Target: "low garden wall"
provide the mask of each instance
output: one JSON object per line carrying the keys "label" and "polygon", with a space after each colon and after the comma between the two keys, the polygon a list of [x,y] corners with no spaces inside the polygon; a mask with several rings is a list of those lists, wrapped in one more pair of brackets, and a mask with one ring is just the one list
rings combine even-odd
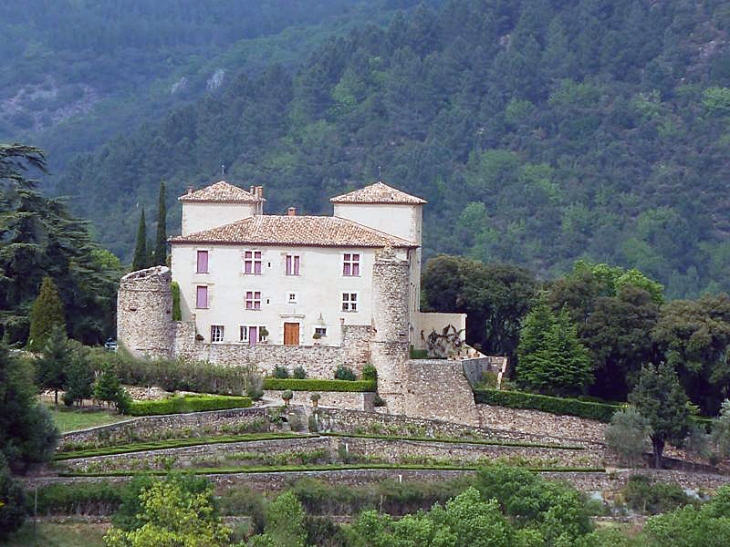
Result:
{"label": "low garden wall", "polygon": [[249,431],[267,431],[270,418],[270,409],[259,407],[252,408],[156,416],[141,417],[113,424],[65,434],[61,436],[58,447],[60,451],[71,449],[75,447],[110,446],[117,444],[173,438],[190,437],[239,433]]}
{"label": "low garden wall", "polygon": [[545,436],[574,441],[586,441],[600,444],[604,443],[606,424],[601,422],[573,416],[558,415],[535,410],[517,409],[481,404],[477,404],[481,427],[495,430],[518,431],[533,435]]}
{"label": "low garden wall", "polygon": [[[369,411],[374,411],[374,404],[375,394],[371,392],[323,392],[317,391],[320,396],[319,407],[331,407],[336,408]],[[308,391],[293,391],[293,397],[291,404],[307,407],[312,407],[311,395],[316,392]],[[281,396],[284,390],[265,390],[264,397],[275,402],[282,403]]]}

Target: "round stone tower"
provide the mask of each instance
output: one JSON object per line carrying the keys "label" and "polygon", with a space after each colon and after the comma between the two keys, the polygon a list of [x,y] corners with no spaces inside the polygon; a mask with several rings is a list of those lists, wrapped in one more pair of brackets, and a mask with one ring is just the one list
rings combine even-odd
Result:
{"label": "round stone tower", "polygon": [[408,261],[397,258],[392,249],[386,248],[376,254],[373,270],[373,321],[374,333],[371,342],[371,359],[378,372],[378,391],[385,400],[391,413],[405,413],[406,366],[409,356],[409,326],[410,269]]}
{"label": "round stone tower", "polygon": [[171,282],[172,278],[170,269],[164,266],[158,266],[126,274],[121,280],[118,293],[117,312],[117,341],[135,356],[161,357],[168,358],[173,356],[175,328],[172,318],[172,299]]}

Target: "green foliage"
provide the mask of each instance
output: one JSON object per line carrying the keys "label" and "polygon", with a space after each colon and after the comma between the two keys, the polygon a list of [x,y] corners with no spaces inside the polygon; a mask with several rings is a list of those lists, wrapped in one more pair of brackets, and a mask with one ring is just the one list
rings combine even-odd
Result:
{"label": "green foliage", "polygon": [[606,422],[610,421],[615,412],[619,409],[618,405],[591,402],[568,398],[561,398],[515,391],[481,389],[475,391],[475,398],[477,403],[512,408],[520,408],[538,410],[555,414],[569,415]]}
{"label": "green foliage", "polygon": [[335,380],[348,381],[356,381],[357,377],[354,371],[350,368],[344,365],[339,365],[335,371],[334,376]]}
{"label": "green foliage", "polygon": [[730,453],[730,400],[726,399],[722,402],[720,414],[713,424],[712,429],[712,438],[718,449],[719,455],[722,457],[727,457]]}
{"label": "green foliage", "polygon": [[242,408],[247,408],[253,405],[250,397],[228,396],[185,395],[187,396],[174,396],[159,400],[149,401],[135,401],[130,404],[127,413],[133,416],[140,416],[172,414]]}
{"label": "green foliage", "polygon": [[638,413],[634,407],[629,405],[614,414],[609,425],[606,429],[605,440],[607,448],[617,454],[621,462],[632,467],[640,465],[647,446],[647,441],[652,432],[648,419]]}
{"label": "green foliage", "polygon": [[305,513],[301,503],[293,492],[287,491],[272,501],[266,509],[266,521],[263,534],[252,538],[252,545],[257,546],[286,547],[305,547],[306,533],[304,525]]}
{"label": "green foliage", "polygon": [[233,367],[215,364],[182,360],[146,359],[137,359],[122,351],[114,353],[100,351],[93,355],[100,367],[108,364],[113,366],[121,382],[125,384],[143,386],[156,385],[167,391],[188,391],[236,395],[247,394],[253,398],[261,398],[262,378],[254,366],[244,367]]}
{"label": "green foliage", "polygon": [[13,479],[4,456],[0,452],[0,540],[3,540],[22,526],[26,516],[25,497],[22,486]]}
{"label": "green foliage", "polygon": [[281,397],[288,405],[289,401],[293,398],[293,394],[292,390],[288,389],[284,391],[283,391],[281,395]]}
{"label": "green foliage", "polygon": [[567,310],[562,310],[558,316],[553,315],[546,302],[541,300],[527,315],[518,348],[519,359],[516,371],[518,383],[525,388],[543,393],[550,393],[560,395],[579,395],[585,393],[587,387],[592,381],[592,365],[588,352],[578,339],[576,326],[571,322]]}
{"label": "green foliage", "polygon": [[367,364],[363,366],[361,377],[362,375],[362,380],[367,381],[372,381],[377,383],[377,370],[375,366],[371,364]]}
{"label": "green foliage", "polygon": [[114,405],[117,410],[123,414],[130,411],[132,404],[131,399],[122,386],[113,367],[107,366],[100,371],[93,388],[94,399],[101,402],[105,402],[110,405]]}
{"label": "green foliage", "polygon": [[36,387],[33,381],[33,368],[30,364],[9,353],[4,346],[0,345],[0,450],[13,471],[25,471],[30,464],[48,461],[52,457],[58,437],[58,432],[48,411],[36,399]]}
{"label": "green foliage", "polygon": [[58,391],[64,388],[67,382],[67,369],[69,368],[72,356],[72,352],[67,339],[65,331],[62,327],[58,326],[54,328],[44,346],[42,354],[35,358],[38,384],[42,387],[48,389],[52,389],[54,392],[56,406],[58,406]]}
{"label": "green foliage", "polygon": [[629,402],[634,405],[637,411],[647,419],[652,429],[651,437],[654,455],[654,466],[660,469],[662,461],[662,454],[666,441],[680,447],[689,431],[690,419],[690,412],[687,397],[683,390],[673,369],[668,364],[662,364],[658,367],[648,366],[643,367],[634,390],[629,395]]}
{"label": "green foliage", "polygon": [[644,545],[651,547],[657,547],[669,545],[679,545],[689,547],[720,547],[727,544],[730,539],[730,519],[727,512],[728,486],[722,486],[714,498],[698,508],[689,505],[671,512],[653,517],[648,520],[644,529]]}
{"label": "green foliage", "polygon": [[53,281],[50,277],[44,277],[41,286],[38,297],[33,303],[29,317],[30,321],[30,329],[28,346],[31,351],[42,351],[44,347],[52,335],[54,329],[61,329],[65,336],[66,326],[63,304],[60,298],[56,287]]}
{"label": "green foliage", "polygon": [[[64,308],[59,314],[57,304],[40,302],[35,318],[41,339],[56,322],[60,323],[64,312],[71,336],[87,343],[101,343],[113,329],[113,318],[116,301],[116,284],[120,272],[108,269],[102,262],[99,247],[91,241],[87,224],[69,214],[62,201],[46,198],[34,189],[34,182],[25,177],[26,166],[33,166],[45,169],[43,154],[37,149],[20,145],[0,145],[0,280],[0,330],[6,343],[25,344],[29,336],[29,312],[44,278],[51,278],[57,287]],[[49,313],[51,321],[43,325],[42,313]],[[50,285],[47,281],[44,299],[51,296]]]}
{"label": "green foliage", "polygon": [[654,515],[662,513],[667,513],[683,506],[693,504],[692,500],[680,485],[661,482],[657,482],[651,478],[644,475],[632,475],[623,491],[624,497],[628,506],[633,510],[642,514]]}
{"label": "green foliage", "polygon": [[140,511],[135,516],[138,522],[132,523],[129,530],[115,525],[107,533],[104,539],[107,547],[139,547],[153,545],[184,545],[192,547],[211,547],[228,545],[230,530],[223,525],[214,503],[212,487],[207,484],[203,491],[188,487],[189,482],[174,477],[161,481],[156,481],[141,490],[138,497]]}
{"label": "green foliage", "polygon": [[273,370],[272,377],[278,379],[285,379],[290,378],[290,374],[288,368],[283,365],[276,365]]}
{"label": "green foliage", "polygon": [[298,367],[295,367],[292,373],[292,377],[295,379],[305,379],[307,376],[306,370],[301,366],[296,366]]}
{"label": "green foliage", "polygon": [[547,481],[529,471],[501,466],[491,466],[478,471],[477,487],[485,499],[495,498],[505,514],[515,520],[517,526],[534,529],[540,533],[544,539],[545,545],[563,545],[590,532],[592,526],[583,501],[579,493],[572,487],[559,483]]}
{"label": "green foliage", "polygon": [[366,392],[375,391],[376,387],[375,382],[364,380],[330,380],[308,379],[301,380],[297,379],[286,379],[264,378],[263,387],[267,390],[285,390],[289,389],[293,391],[344,392]]}
{"label": "green foliage", "polygon": [[69,365],[66,370],[66,379],[64,387],[65,391],[64,398],[64,403],[70,406],[71,404],[78,403],[93,396],[94,371],[88,356],[88,349],[79,345],[72,348]]}
{"label": "green foliage", "polygon": [[172,321],[181,321],[182,319],[181,304],[180,289],[179,285],[176,281],[172,281],[170,286],[172,295]]}
{"label": "green foliage", "polygon": [[503,354],[514,359],[519,336],[521,321],[527,313],[537,292],[537,283],[533,274],[525,269],[505,264],[485,264],[465,258],[442,255],[427,261],[422,277],[422,285],[427,307],[434,311],[467,313],[467,323],[466,342],[490,354]]}
{"label": "green foliage", "polygon": [[153,255],[153,265],[159,265],[164,266],[167,262],[167,235],[166,231],[167,215],[165,191],[165,185],[162,181],[160,184],[158,198],[158,213],[156,231],[155,247]]}
{"label": "green foliage", "polygon": [[[39,487],[37,500],[38,504],[38,515],[100,514],[108,514],[117,509],[122,502],[129,488],[105,481],[83,482],[65,484],[48,484]],[[140,479],[135,478],[130,482],[133,484]]]}
{"label": "green foliage", "polygon": [[149,261],[149,256],[147,248],[147,233],[144,208],[143,208],[140,215],[139,225],[138,226],[132,266],[133,271],[141,270],[147,268],[151,265]]}

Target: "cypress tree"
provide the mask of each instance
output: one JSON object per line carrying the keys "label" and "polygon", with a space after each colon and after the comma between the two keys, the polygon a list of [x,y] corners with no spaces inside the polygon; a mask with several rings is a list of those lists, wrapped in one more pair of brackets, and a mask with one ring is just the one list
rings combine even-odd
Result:
{"label": "cypress tree", "polygon": [[158,202],[158,212],[156,236],[156,244],[154,252],[154,265],[166,265],[167,259],[167,246],[166,221],[165,186],[164,182],[160,183]]}
{"label": "cypress tree", "polygon": [[59,295],[55,284],[51,278],[47,276],[43,278],[39,294],[33,304],[30,315],[30,320],[29,349],[33,351],[41,351],[50,338],[54,328],[59,328],[62,332],[66,333],[66,324],[64,312],[64,306]]}
{"label": "cypress tree", "polygon": [[149,265],[149,259],[147,249],[146,224],[144,208],[142,210],[138,229],[135,249],[132,267],[132,270],[135,271],[147,268]]}

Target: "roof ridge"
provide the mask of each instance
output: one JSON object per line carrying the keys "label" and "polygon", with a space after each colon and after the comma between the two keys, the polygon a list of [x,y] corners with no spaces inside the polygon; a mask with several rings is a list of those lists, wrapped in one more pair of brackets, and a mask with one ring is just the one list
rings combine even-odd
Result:
{"label": "roof ridge", "polygon": [[421,205],[428,202],[420,198],[409,194],[386,184],[380,180],[362,188],[331,198],[329,202],[336,203],[391,204],[398,204]]}

